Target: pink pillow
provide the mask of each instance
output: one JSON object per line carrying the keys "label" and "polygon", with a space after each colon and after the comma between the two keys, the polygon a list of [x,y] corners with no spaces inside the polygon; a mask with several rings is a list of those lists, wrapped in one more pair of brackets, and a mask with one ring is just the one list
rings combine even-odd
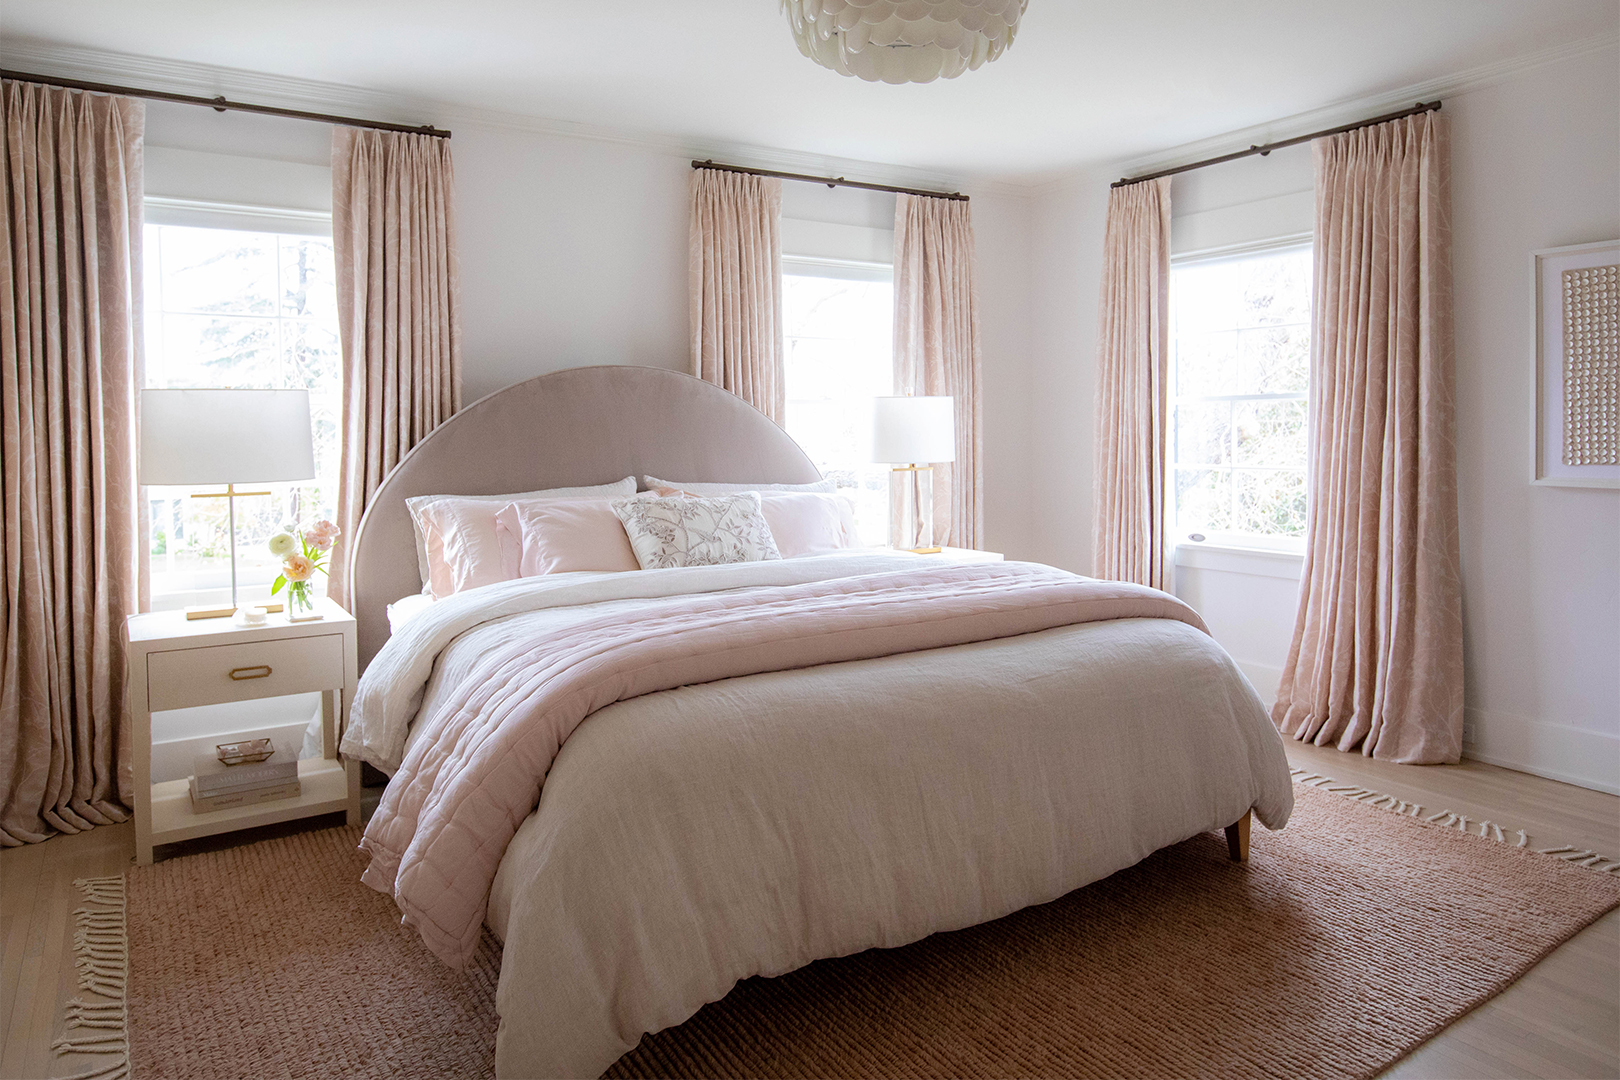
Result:
{"label": "pink pillow", "polygon": [[830,552],[853,546],[856,541],[853,504],[848,497],[835,494],[764,491],[760,493],[763,513],[783,559]]}
{"label": "pink pillow", "polygon": [[429,590],[436,600],[466,589],[493,583],[510,578],[503,566],[495,528],[495,517],[502,504],[473,499],[443,498],[423,505],[417,512],[427,560]]}
{"label": "pink pillow", "polygon": [[607,499],[582,499],[508,504],[496,514],[496,529],[509,551],[514,547],[521,552],[513,576],[525,577],[574,571],[628,571],[640,568],[624,528]]}

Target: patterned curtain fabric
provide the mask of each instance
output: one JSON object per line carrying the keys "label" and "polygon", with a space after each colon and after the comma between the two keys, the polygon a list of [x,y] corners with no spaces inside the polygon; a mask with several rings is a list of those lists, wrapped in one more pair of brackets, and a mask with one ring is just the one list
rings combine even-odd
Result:
{"label": "patterned curtain fabric", "polygon": [[1316,234],[1310,430],[1311,481],[1304,576],[1296,628],[1272,717],[1284,732],[1298,739],[1403,763],[1457,762],[1463,725],[1463,655],[1455,466],[1448,146],[1444,119],[1428,113],[1315,141]]}
{"label": "patterned curtain fabric", "polygon": [[740,396],[779,425],[786,409],[782,317],[780,224],[781,180],[711,169],[693,169],[690,182],[689,271],[689,310],[692,339],[691,374]]}
{"label": "patterned curtain fabric", "polygon": [[1171,216],[1169,177],[1110,189],[1100,305],[1095,439],[1094,572],[1100,578],[1129,581],[1162,589],[1166,587],[1165,493],[1168,415],[1168,296]]}
{"label": "patterned curtain fabric", "polygon": [[950,396],[955,399],[956,461],[933,464],[934,544],[976,549],[983,543],[981,353],[977,290],[974,273],[974,238],[969,201],[898,194],[894,244],[895,329],[894,338],[895,392],[920,396]]}
{"label": "patterned curtain fabric", "polygon": [[377,487],[406,453],[461,406],[460,328],[452,196],[453,174],[449,140],[425,135],[339,127],[333,133],[333,232],[343,371],[342,467],[338,496],[338,524],[343,530],[330,563],[329,596],[346,603],[347,548]]}
{"label": "patterned curtain fabric", "polygon": [[4,213],[0,263],[0,441],[3,450],[3,532],[0,542],[5,582],[0,598],[0,845],[12,846],[125,820],[133,798],[129,732],[124,721],[123,623],[137,608],[138,496],[135,449],[139,368],[143,105],[137,101],[7,80],[0,84],[5,146],[0,147],[0,200]]}

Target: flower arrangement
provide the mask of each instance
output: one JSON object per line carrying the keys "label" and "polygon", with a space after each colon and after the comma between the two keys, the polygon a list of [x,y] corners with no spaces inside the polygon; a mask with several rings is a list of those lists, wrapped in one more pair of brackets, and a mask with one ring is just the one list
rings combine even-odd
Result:
{"label": "flower arrangement", "polygon": [[282,572],[273,583],[271,593],[275,596],[284,586],[288,589],[289,615],[312,610],[314,601],[311,592],[311,580],[315,572],[327,573],[324,562],[341,531],[335,524],[323,519],[298,531],[286,529],[271,536],[267,545],[273,554],[283,559]]}

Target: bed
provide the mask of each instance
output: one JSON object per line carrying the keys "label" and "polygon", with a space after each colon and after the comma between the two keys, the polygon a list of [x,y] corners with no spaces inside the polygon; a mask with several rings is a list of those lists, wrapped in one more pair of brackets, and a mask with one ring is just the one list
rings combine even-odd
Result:
{"label": "bed", "polygon": [[1236,857],[1246,850],[1250,813],[1273,830],[1285,826],[1293,801],[1283,746],[1254,691],[1190,609],[1161,592],[1078,577],[1033,563],[957,564],[907,553],[846,551],[793,559],[622,573],[568,573],[490,583],[433,603],[391,635],[385,608],[421,587],[407,498],[430,494],[480,495],[594,484],[645,475],[756,484],[817,482],[818,470],[783,431],[728,392],[662,368],[596,367],[550,373],[465,408],[412,451],[379,489],[354,540],[350,581],[363,673],[343,747],[394,776],[366,833],[367,883],[396,898],[404,918],[448,964],[465,962],[485,925],[503,941],[496,1070],[500,1076],[597,1076],[647,1033],[677,1024],[748,976],[781,974],[821,958],[904,944],[1052,900],[1200,832],[1226,829]]}

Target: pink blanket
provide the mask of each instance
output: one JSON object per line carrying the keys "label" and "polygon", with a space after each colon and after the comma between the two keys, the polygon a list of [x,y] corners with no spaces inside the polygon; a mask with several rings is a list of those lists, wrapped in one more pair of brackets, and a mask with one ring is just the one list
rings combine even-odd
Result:
{"label": "pink blanket", "polygon": [[989,640],[1085,622],[1141,617],[1176,619],[1204,629],[1196,613],[1172,596],[1137,585],[1085,579],[1041,565],[1016,563],[943,566],[768,588],[677,597],[587,621],[491,654],[422,732],[387,789],[361,845],[372,858],[363,880],[395,898],[406,924],[416,928],[430,949],[452,966],[463,967],[476,945],[494,877],[511,837],[537,805],[542,785],[562,744],[586,716],[614,702],[685,685]]}

